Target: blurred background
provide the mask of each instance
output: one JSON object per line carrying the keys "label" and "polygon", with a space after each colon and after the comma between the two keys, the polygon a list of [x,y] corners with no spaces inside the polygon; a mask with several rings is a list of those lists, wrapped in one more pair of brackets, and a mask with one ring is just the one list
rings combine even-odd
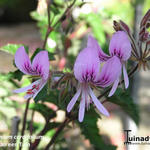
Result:
{"label": "blurred background", "polygon": [[[78,0],[76,4],[59,25],[57,30],[52,32],[48,39],[46,49],[50,52],[57,53],[56,60],[51,63],[53,69],[69,71],[73,68],[74,61],[78,53],[86,44],[87,37],[90,33],[96,38],[104,51],[108,53],[109,40],[114,32],[113,25],[113,20],[123,20],[130,28],[135,37],[137,36],[140,20],[150,7],[150,0],[82,0],[84,1]],[[21,120],[26,101],[23,98],[23,94],[17,95],[13,94],[13,89],[22,86],[28,85],[30,81],[26,77],[20,82],[11,80],[9,72],[17,70],[13,65],[14,54],[13,50],[22,45],[28,46],[31,54],[39,47],[42,47],[44,37],[46,33],[47,17],[46,10],[47,8],[45,0],[29,0],[31,1],[23,0],[0,0],[0,76],[0,135],[10,135],[11,131],[13,117],[18,115]],[[150,149],[150,145],[132,145],[127,147],[124,145],[125,137],[124,130],[128,129],[132,130],[132,134],[138,136],[150,136],[150,121],[149,117],[150,113],[150,71],[140,71],[135,77],[131,79],[131,83],[130,91],[135,102],[139,104],[139,111],[140,119],[138,128],[135,124],[119,107],[113,104],[107,103],[104,105],[111,111],[111,115],[109,118],[103,117],[103,119],[98,121],[99,132],[104,135],[104,139],[109,143],[116,145],[118,150],[146,150]],[[79,128],[75,126],[73,129],[67,130],[64,136],[68,150],[91,150],[93,149],[89,141],[85,139],[85,137],[80,134]],[[55,18],[59,17],[59,16],[71,0],[53,0],[54,5],[51,9],[51,17],[55,23]],[[36,132],[40,131],[42,125],[44,121],[43,116],[37,112],[34,118]],[[60,111],[55,119],[61,122],[64,118],[64,111]],[[46,137],[51,137],[54,132],[50,132]],[[43,144],[38,148],[42,150]],[[18,128],[21,129],[21,123]],[[108,141],[108,136],[110,140]]]}

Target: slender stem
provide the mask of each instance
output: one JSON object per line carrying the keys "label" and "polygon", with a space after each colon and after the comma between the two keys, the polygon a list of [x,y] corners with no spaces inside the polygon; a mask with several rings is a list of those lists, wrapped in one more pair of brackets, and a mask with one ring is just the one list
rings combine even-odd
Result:
{"label": "slender stem", "polygon": [[73,1],[67,8],[62,15],[58,20],[53,26],[53,29],[60,21],[61,23],[61,21],[65,16],[68,11],[72,8],[76,1],[77,0],[73,0]]}
{"label": "slender stem", "polygon": [[132,48],[137,57],[138,58],[139,58],[138,49],[135,43],[135,41],[133,37],[131,36],[133,35],[128,34],[132,42],[132,46],[133,44]]}
{"label": "slender stem", "polygon": [[[46,123],[44,127],[37,136],[38,137],[42,136],[47,132],[49,127],[49,123],[50,119],[54,117],[56,113],[52,113],[46,121]],[[38,138],[31,144],[30,149],[31,150],[35,150],[39,144],[41,140],[41,138]]]}
{"label": "slender stem", "polygon": [[66,118],[63,123],[59,126],[57,130],[48,144],[44,150],[49,150],[49,149],[55,141],[58,136],[60,133],[70,121],[68,118]]}
{"label": "slender stem", "polygon": [[51,25],[50,18],[50,8],[51,2],[47,2],[47,8],[48,20],[48,27],[52,26]]}
{"label": "slender stem", "polygon": [[104,100],[100,103],[105,104],[103,103],[107,102],[107,99]]}
{"label": "slender stem", "polygon": [[45,49],[47,41],[49,35],[52,31],[54,27],[56,27],[57,24],[62,21],[62,20],[65,16],[68,11],[72,8],[76,1],[77,0],[73,0],[73,1],[67,8],[62,15],[55,24],[51,27],[50,18],[50,6],[49,4],[47,8],[48,18],[48,25],[46,34],[43,45],[43,49]]}
{"label": "slender stem", "polygon": [[[134,74],[133,73],[138,69],[138,64],[129,72],[128,77],[132,77],[130,76]],[[102,94],[98,96],[98,100],[99,99],[108,93],[111,89],[111,87],[109,88]],[[123,83],[124,81],[123,79],[119,84],[119,85]]]}
{"label": "slender stem", "polygon": [[48,37],[52,29],[51,27],[50,18],[50,6],[51,2],[50,4],[48,3],[47,2],[47,7],[48,21],[48,25],[46,35],[44,40],[43,47],[41,48],[45,49]]}
{"label": "slender stem", "polygon": [[23,120],[23,125],[21,133],[21,137],[19,146],[19,150],[23,149],[22,148],[23,140],[25,138],[23,138],[26,126],[27,115],[30,101],[30,97],[27,101],[25,110]]}
{"label": "slender stem", "polygon": [[[35,112],[35,110],[32,110],[31,119],[30,126],[30,138],[32,135],[33,129],[33,120]],[[32,141],[31,140],[31,137],[29,140],[30,146]]]}
{"label": "slender stem", "polygon": [[142,43],[139,39],[139,43],[138,41],[139,45],[140,57],[141,59],[143,57],[142,48]]}
{"label": "slender stem", "polygon": [[143,57],[145,57],[148,46],[148,43],[146,41],[145,51],[144,49]]}

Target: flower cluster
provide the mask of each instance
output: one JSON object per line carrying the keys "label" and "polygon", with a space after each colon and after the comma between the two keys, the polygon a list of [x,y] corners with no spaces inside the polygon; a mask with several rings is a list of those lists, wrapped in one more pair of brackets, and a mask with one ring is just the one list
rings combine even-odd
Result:
{"label": "flower cluster", "polygon": [[[104,88],[113,85],[108,96],[112,96],[115,92],[119,83],[120,78],[123,70],[123,74],[125,83],[125,88],[127,88],[129,84],[129,80],[125,66],[126,61],[128,60],[131,54],[131,45],[127,35],[124,31],[117,31],[112,37],[110,42],[109,51],[110,55],[105,54],[100,47],[97,41],[90,35],[88,38],[87,46],[79,54],[76,59],[74,66],[74,73],[75,77],[79,82],[78,86],[77,91],[69,103],[67,107],[67,111],[70,112],[81,95],[81,99],[79,109],[79,114],[78,118],[81,123],[84,119],[85,109],[89,108],[91,103],[93,103],[99,111],[105,116],[109,116],[109,112],[106,109],[97,98],[94,93],[90,85],[92,84],[96,86]],[[29,58],[25,51],[24,47],[20,47],[17,51],[15,55],[15,63],[19,70],[25,74],[34,76],[38,76],[41,78],[30,85],[26,87],[15,90],[16,93],[25,92],[27,93],[25,97],[27,99],[33,97],[34,99],[43,87],[44,87],[48,80],[49,76],[49,65],[50,65],[47,51],[41,51],[36,55],[31,63]]]}
{"label": "flower cluster", "polygon": [[80,122],[82,122],[84,117],[85,109],[85,108],[89,108],[90,103],[94,103],[94,104],[99,111],[100,112],[106,116],[109,116],[109,112],[106,109],[100,102],[95,95],[90,86],[90,82],[91,83],[97,86],[103,87],[107,87],[113,84],[112,88],[109,94],[109,96],[113,95],[117,88],[121,74],[123,68],[123,72],[125,83],[125,87],[127,88],[129,84],[129,82],[127,72],[125,66],[126,61],[128,60],[131,54],[131,46],[130,42],[126,33],[122,31],[117,31],[113,36],[110,42],[109,51],[110,55],[105,54],[100,47],[95,39],[91,36],[88,37],[87,47],[80,52],[76,60],[74,67],[74,73],[75,77],[79,82],[79,86],[77,91],[73,98],[71,100],[69,104],[68,103],[67,111],[70,112],[81,94],[81,100],[79,108],[79,116],[78,118]]}

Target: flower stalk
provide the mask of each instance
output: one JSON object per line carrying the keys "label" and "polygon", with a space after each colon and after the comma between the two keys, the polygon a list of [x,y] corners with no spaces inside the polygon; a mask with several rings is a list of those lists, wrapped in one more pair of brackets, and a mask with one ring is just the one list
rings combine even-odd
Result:
{"label": "flower stalk", "polygon": [[23,119],[23,124],[21,133],[21,137],[20,142],[22,144],[19,144],[19,150],[22,150],[23,140],[25,138],[23,138],[25,131],[27,118],[28,108],[29,108],[30,98],[29,98],[26,103],[26,106]]}

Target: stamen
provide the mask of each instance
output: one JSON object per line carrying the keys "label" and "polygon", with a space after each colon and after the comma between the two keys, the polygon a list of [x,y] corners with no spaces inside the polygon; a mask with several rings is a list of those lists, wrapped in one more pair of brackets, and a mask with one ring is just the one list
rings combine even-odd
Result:
{"label": "stamen", "polygon": [[29,91],[28,89],[27,94],[31,95],[35,93],[33,91]]}
{"label": "stamen", "polygon": [[36,91],[39,90],[40,86],[39,83],[38,85],[34,85],[33,84],[32,89],[28,89],[27,94],[32,95],[30,94],[35,94]]}
{"label": "stamen", "polygon": [[39,90],[39,85],[37,85],[35,89],[38,90]]}
{"label": "stamen", "polygon": [[37,85],[33,85],[32,88],[33,89],[37,87]]}

